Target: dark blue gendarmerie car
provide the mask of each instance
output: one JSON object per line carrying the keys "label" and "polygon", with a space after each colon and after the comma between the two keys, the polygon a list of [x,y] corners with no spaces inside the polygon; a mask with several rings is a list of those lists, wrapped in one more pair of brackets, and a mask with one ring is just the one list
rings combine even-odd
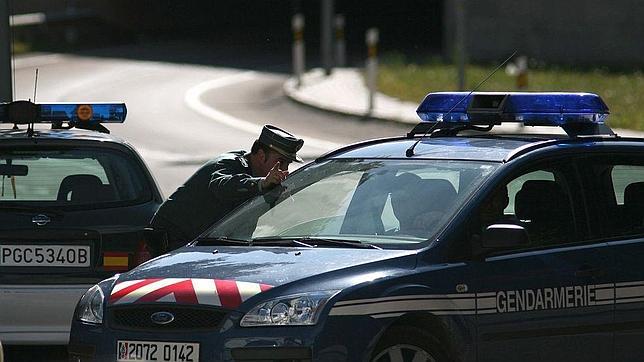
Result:
{"label": "dark blue gendarmerie car", "polygon": [[[72,361],[477,361],[500,360],[543,361],[644,360],[644,352],[639,346],[644,334],[644,140],[616,136],[604,123],[609,110],[597,95],[583,93],[435,93],[428,95],[417,111],[424,121],[405,137],[366,141],[334,151],[291,174],[282,187],[248,202],[188,245],[100,283],[85,294],[76,309],[69,349]],[[518,123],[521,135],[490,133],[491,128],[506,130],[508,122]],[[533,126],[546,126],[551,134],[527,133]]]}
{"label": "dark blue gendarmerie car", "polygon": [[35,104],[24,100],[0,104],[0,155],[0,339],[5,346],[18,344],[67,345],[75,303],[94,284],[119,272],[127,271],[141,261],[150,259],[154,252],[144,239],[144,228],[162,201],[162,197],[152,176],[136,151],[127,143],[106,133],[105,122],[124,122],[126,114],[125,105],[108,103],[78,104],[63,103]]}

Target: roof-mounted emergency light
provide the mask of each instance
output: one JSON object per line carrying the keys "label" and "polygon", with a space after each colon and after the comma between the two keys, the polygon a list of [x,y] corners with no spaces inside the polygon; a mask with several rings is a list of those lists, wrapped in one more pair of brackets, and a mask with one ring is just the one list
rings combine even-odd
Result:
{"label": "roof-mounted emergency light", "polygon": [[573,123],[587,123],[604,124],[609,113],[609,109],[598,95],[589,93],[556,93],[552,92],[542,93],[514,92],[507,93],[495,92],[476,92],[469,95],[465,92],[440,92],[428,94],[418,108],[417,113],[424,122],[445,122],[478,125],[493,125],[505,122],[516,122],[531,126],[562,126]]}
{"label": "roof-mounted emergency light", "polygon": [[[71,128],[73,127],[92,130],[108,133],[110,132],[100,124],[105,123],[123,123],[126,117],[127,111],[126,107],[124,103],[40,103],[38,104],[22,100],[0,104],[0,123],[5,123],[17,125],[22,124],[32,125],[38,123],[48,123],[52,124],[52,128]],[[67,122],[67,126],[62,125]]]}

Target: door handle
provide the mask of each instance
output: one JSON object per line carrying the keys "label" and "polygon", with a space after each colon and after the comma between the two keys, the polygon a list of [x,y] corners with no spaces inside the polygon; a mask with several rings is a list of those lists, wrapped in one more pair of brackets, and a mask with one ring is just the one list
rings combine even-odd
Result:
{"label": "door handle", "polygon": [[585,266],[581,266],[575,273],[575,277],[581,278],[588,277],[600,277],[605,275],[605,273],[604,269],[597,267]]}

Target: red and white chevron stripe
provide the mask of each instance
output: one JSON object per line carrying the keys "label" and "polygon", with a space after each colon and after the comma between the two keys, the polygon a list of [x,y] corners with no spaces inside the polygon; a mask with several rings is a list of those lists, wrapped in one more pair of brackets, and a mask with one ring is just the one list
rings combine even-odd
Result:
{"label": "red and white chevron stripe", "polygon": [[108,304],[115,305],[138,303],[147,303],[166,302],[184,304],[197,304],[219,306],[226,308],[235,308],[252,296],[272,288],[272,286],[264,284],[228,280],[185,278],[157,278],[153,279],[144,279],[127,281],[116,284],[111,293]]}

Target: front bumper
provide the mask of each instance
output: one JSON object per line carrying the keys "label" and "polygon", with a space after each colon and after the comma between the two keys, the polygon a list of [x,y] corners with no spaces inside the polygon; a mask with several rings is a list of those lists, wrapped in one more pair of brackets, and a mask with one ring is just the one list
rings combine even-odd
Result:
{"label": "front bumper", "polygon": [[70,330],[70,326],[75,306],[80,298],[91,285],[0,285],[0,340],[6,345],[26,344],[37,345],[64,345],[68,343]]}
{"label": "front bumper", "polygon": [[[357,361],[366,361],[381,330],[380,324],[372,319],[357,321],[339,321],[335,318],[315,326],[263,327],[241,328],[238,323],[242,316],[235,311],[223,322],[217,330],[210,331],[176,332],[159,332],[114,330],[104,326],[94,326],[74,321],[69,345],[70,361],[85,362],[112,362],[116,360],[118,340],[168,342],[199,343],[199,362],[230,361],[272,361],[295,362],[322,361],[326,362]],[[358,327],[359,331],[350,331],[348,326]]]}

